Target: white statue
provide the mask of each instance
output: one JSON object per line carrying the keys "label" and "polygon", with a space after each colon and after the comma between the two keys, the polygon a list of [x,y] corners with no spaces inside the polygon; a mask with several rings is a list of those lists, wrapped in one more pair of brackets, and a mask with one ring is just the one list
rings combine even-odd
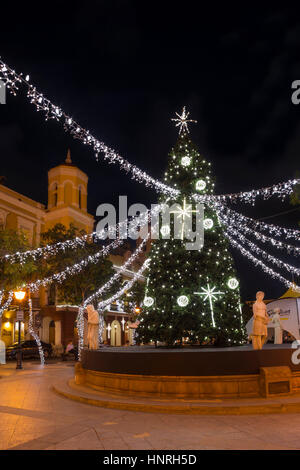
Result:
{"label": "white statue", "polygon": [[274,314],[272,318],[272,322],[274,327],[274,344],[282,344],[283,340],[283,334],[282,336],[283,330],[283,329],[280,318],[280,310],[279,308],[275,308],[274,310]]}
{"label": "white statue", "polygon": [[88,315],[88,333],[87,337],[88,345],[89,349],[98,349],[99,341],[99,315],[92,304],[88,304],[86,308]]}
{"label": "white statue", "polygon": [[251,336],[253,349],[257,350],[261,350],[267,338],[267,325],[269,321],[269,317],[268,317],[265,303],[263,301],[264,296],[264,292],[259,291],[256,295],[256,301],[253,305],[253,328]]}
{"label": "white statue", "polygon": [[136,328],[137,330],[139,323],[140,325],[140,321],[138,320],[137,319],[134,323],[130,323],[129,326],[130,329],[132,329],[132,344],[133,346],[136,345],[136,339],[135,341],[136,332]]}

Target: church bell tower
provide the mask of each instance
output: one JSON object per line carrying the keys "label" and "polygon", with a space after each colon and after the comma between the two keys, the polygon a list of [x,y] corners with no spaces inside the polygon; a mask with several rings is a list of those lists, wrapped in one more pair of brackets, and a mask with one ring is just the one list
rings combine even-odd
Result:
{"label": "church bell tower", "polygon": [[79,229],[83,229],[87,232],[93,231],[94,219],[92,215],[87,212],[87,196],[88,176],[72,163],[70,149],[68,149],[67,156],[64,163],[49,170],[48,175],[48,204],[45,223],[45,230],[47,230],[59,222],[67,227],[72,223]]}

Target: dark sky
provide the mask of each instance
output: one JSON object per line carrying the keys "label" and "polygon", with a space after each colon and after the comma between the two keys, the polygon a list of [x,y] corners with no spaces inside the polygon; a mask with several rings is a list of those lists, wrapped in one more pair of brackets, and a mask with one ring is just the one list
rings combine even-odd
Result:
{"label": "dark sky", "polygon": [[[212,162],[217,179],[217,193],[232,192],[267,186],[294,177],[300,166],[300,107],[291,103],[291,83],[300,77],[300,7],[271,5],[240,2],[240,7],[199,1],[171,2],[111,1],[55,2],[19,5],[11,2],[11,6],[1,7],[0,55],[14,70],[30,74],[31,82],[50,99],[99,138],[153,176],[162,178],[167,154],[177,138],[177,131],[169,120],[185,104],[198,124],[191,127],[191,136],[203,154]],[[89,210],[93,215],[98,204],[105,202],[117,203],[118,195],[127,194],[130,202],[155,203],[156,193],[131,180],[117,168],[104,162],[96,163],[92,151],[65,134],[60,124],[46,121],[20,94],[17,98],[9,97],[7,105],[0,107],[0,150],[2,170],[7,186],[46,204],[48,169],[62,162],[70,145],[74,163],[89,174]],[[269,280],[248,262],[236,257],[244,298],[252,298],[258,289],[264,289],[268,298],[277,297],[285,290],[282,285]],[[255,218],[269,216],[292,209],[288,202],[283,204],[276,200],[260,203],[254,208],[244,205],[237,208]],[[297,227],[300,211],[266,220],[289,227]],[[296,266],[298,260],[290,260]]]}

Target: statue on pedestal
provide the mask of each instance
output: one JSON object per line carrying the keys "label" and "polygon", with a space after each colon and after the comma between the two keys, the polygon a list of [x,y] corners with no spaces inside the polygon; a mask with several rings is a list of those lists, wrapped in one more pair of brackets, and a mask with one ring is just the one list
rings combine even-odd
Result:
{"label": "statue on pedestal", "polygon": [[139,323],[140,325],[140,321],[138,320],[134,321],[136,322],[130,324],[129,327],[131,330],[132,328],[132,344],[133,346],[136,345],[136,339],[135,341],[136,332],[136,328],[137,330]]}
{"label": "statue on pedestal", "polygon": [[86,308],[88,315],[88,331],[87,340],[89,349],[98,349],[99,343],[99,315],[97,311],[92,304],[88,304]]}
{"label": "statue on pedestal", "polygon": [[263,301],[264,296],[264,292],[260,291],[256,295],[256,301],[253,305],[253,328],[251,336],[253,349],[257,350],[261,350],[267,338],[267,325],[269,321],[269,317],[268,317],[265,303]]}
{"label": "statue on pedestal", "polygon": [[280,310],[279,308],[275,308],[274,310],[274,314],[271,321],[272,321],[274,328],[274,344],[282,344],[283,340],[283,334],[282,336],[283,330],[283,329],[280,318]]}

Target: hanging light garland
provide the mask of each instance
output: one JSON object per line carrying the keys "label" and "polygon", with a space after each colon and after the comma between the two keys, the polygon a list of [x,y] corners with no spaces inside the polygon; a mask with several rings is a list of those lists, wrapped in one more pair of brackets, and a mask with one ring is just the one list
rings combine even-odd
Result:
{"label": "hanging light garland", "polygon": [[79,262],[67,267],[63,271],[54,274],[48,277],[43,278],[29,284],[26,286],[33,292],[37,290],[42,286],[45,286],[54,282],[60,283],[64,281],[68,276],[72,276],[76,275],[81,272],[84,268],[90,264],[94,264],[98,262],[100,258],[106,257],[110,252],[121,244],[124,240],[117,239],[93,255],[90,255]]}
{"label": "hanging light garland", "polygon": [[[288,254],[292,254],[298,256],[300,255],[300,247],[296,247],[296,246],[284,243],[279,240],[267,236],[248,227],[243,224],[243,225],[240,226],[244,233],[248,234],[255,237],[257,240],[265,244],[268,243],[272,245],[272,247],[273,247],[279,250],[283,250],[287,251]],[[229,225],[227,225],[228,223],[228,219],[224,219],[219,215],[219,219],[228,227],[236,227],[233,223],[229,221]]]}
{"label": "hanging light garland", "polygon": [[292,289],[300,293],[300,286],[295,285],[294,283],[288,280],[268,266],[260,260],[255,257],[247,250],[234,239],[230,235],[225,228],[224,233],[227,238],[232,246],[240,251],[240,253],[254,263],[255,266],[259,266],[266,273],[273,278],[277,279],[289,288],[294,288]]}
{"label": "hanging light garland", "polygon": [[[240,227],[250,230],[250,226],[255,230],[260,230],[269,232],[272,235],[288,239],[292,238],[298,241],[300,240],[300,230],[286,228],[275,225],[262,222],[243,215],[231,209],[225,205],[218,203],[214,201],[210,205],[223,219],[226,225],[232,225],[234,221],[234,223]],[[278,242],[278,244],[282,242]]]}
{"label": "hanging light garland", "polygon": [[[5,310],[7,310],[11,303],[14,295],[13,291],[9,291],[8,293],[8,297],[7,299],[1,307],[0,305],[0,320]],[[2,301],[4,294],[3,290],[2,292],[1,290],[1,301]]]}
{"label": "hanging light garland", "polygon": [[[145,185],[154,187],[159,192],[161,192],[171,197],[179,197],[180,191],[164,184],[148,175],[144,172],[121,157],[119,154],[91,135],[89,131],[83,128],[59,107],[53,104],[33,87],[29,82],[29,75],[25,79],[22,74],[19,75],[0,60],[0,76],[11,93],[16,96],[20,84],[26,85],[28,90],[27,95],[30,100],[36,107],[37,111],[44,111],[47,119],[55,119],[59,121],[64,118],[64,127],[66,131],[69,131],[74,138],[79,139],[85,144],[92,146],[97,159],[100,152],[104,153],[104,159],[108,159],[110,163],[118,163],[121,169],[131,174],[132,178],[140,182],[144,182]],[[295,179],[285,182],[273,185],[269,187],[243,192],[221,195],[193,194],[194,199],[198,202],[204,202],[214,205],[218,205],[218,210],[224,210],[224,206],[221,202],[237,202],[239,201],[254,204],[257,197],[261,196],[265,199],[275,196],[279,197],[283,199],[293,191],[293,187],[300,183],[300,179]],[[226,207],[225,212],[234,213],[237,219],[247,223],[252,222],[255,228],[259,227],[260,229],[267,230],[278,235],[284,234],[287,238],[295,238],[299,239],[299,231],[278,227],[259,222],[232,211]],[[25,259],[30,250],[24,254],[17,253],[13,255],[7,255],[7,259]],[[32,251],[40,256],[42,248]],[[53,253],[50,248],[48,253]],[[78,239],[82,244],[82,239]],[[45,250],[47,253],[48,246]]]}
{"label": "hanging light garland", "polygon": [[286,270],[291,273],[295,274],[296,276],[300,276],[300,269],[297,268],[269,254],[243,235],[240,231],[229,226],[227,226],[226,231],[231,234],[238,238],[241,242],[249,247],[251,251],[261,256],[265,259],[278,267]]}
{"label": "hanging light garland", "polygon": [[81,305],[78,310],[77,320],[78,340],[78,356],[79,362],[81,359],[81,350],[83,349],[84,343],[84,309]]}
{"label": "hanging light garland", "polygon": [[[102,240],[110,236],[112,240],[116,235],[116,233],[122,232],[128,225],[130,219],[126,219],[114,225],[109,226],[108,229],[104,229],[100,231],[94,231],[90,233],[64,241],[31,250],[4,255],[1,259],[14,263],[24,263],[28,258],[32,257],[35,261],[43,257],[43,259],[56,254],[61,251],[65,251],[68,249],[75,249],[79,247],[84,247],[87,242],[97,240]],[[163,205],[159,203],[159,205],[136,216],[130,221],[131,229],[133,230],[140,226],[147,224],[152,217],[156,217],[159,212],[163,209]],[[124,243],[124,239],[119,239],[119,244]]]}
{"label": "hanging light garland", "polygon": [[[79,307],[77,319],[77,323],[79,342],[79,360],[81,357],[81,350],[84,344],[84,311],[87,305],[100,295],[111,286],[111,280],[99,289],[84,302],[83,306]],[[98,303],[98,307],[99,315],[101,315],[104,310],[108,305],[116,300],[122,296],[126,291],[130,290],[134,283],[138,281],[141,277],[144,271],[148,268],[149,264],[147,259],[143,264],[141,268],[136,272],[131,280],[124,283],[121,289],[107,300]],[[119,275],[120,271],[114,276]],[[100,331],[99,334],[100,337]]]}
{"label": "hanging light garland", "polygon": [[140,279],[144,271],[148,268],[148,267],[147,259],[143,264],[141,268],[136,272],[131,280],[126,282],[120,290],[108,299],[99,303],[98,305],[98,309],[102,310],[108,305],[116,300],[124,294],[125,292],[130,290],[135,283],[136,282]]}
{"label": "hanging light garland", "polygon": [[44,366],[45,362],[44,354],[41,342],[39,337],[35,331],[33,323],[32,301],[31,299],[30,293],[30,291],[29,294],[28,302],[29,308],[29,321],[28,328],[31,335],[35,340],[39,351],[41,365]]}
{"label": "hanging light garland", "polygon": [[[86,145],[91,145],[95,153],[96,159],[98,159],[99,153],[103,153],[105,159],[112,163],[118,163],[121,169],[131,174],[132,179],[151,187],[155,188],[158,192],[175,198],[180,195],[180,191],[160,182],[135,166],[122,157],[114,150],[94,137],[89,130],[84,129],[58,106],[53,104],[42,94],[38,92],[34,86],[29,83],[29,75],[24,79],[23,75],[17,73],[0,59],[0,77],[13,95],[16,95],[20,84],[27,86],[27,96],[32,104],[35,106],[37,111],[44,111],[46,119],[64,120],[64,129],[69,132],[75,139],[79,139]],[[213,200],[235,202],[239,201],[254,204],[257,197],[262,196],[265,200],[275,195],[283,199],[292,192],[295,185],[300,183],[300,179],[294,179],[286,182],[273,185],[269,187],[243,192],[221,195],[200,195],[194,194],[193,196],[197,202],[203,202]]]}
{"label": "hanging light garland", "polygon": [[[106,283],[84,301],[83,307],[85,308],[88,304],[92,302],[98,298],[114,284],[118,278],[122,276],[126,271],[129,266],[134,263],[134,262],[140,255],[143,250],[146,243],[150,236],[149,234],[145,239],[143,239],[139,246],[123,265],[119,268],[118,272],[113,275]],[[97,308],[101,310],[100,303]]]}

